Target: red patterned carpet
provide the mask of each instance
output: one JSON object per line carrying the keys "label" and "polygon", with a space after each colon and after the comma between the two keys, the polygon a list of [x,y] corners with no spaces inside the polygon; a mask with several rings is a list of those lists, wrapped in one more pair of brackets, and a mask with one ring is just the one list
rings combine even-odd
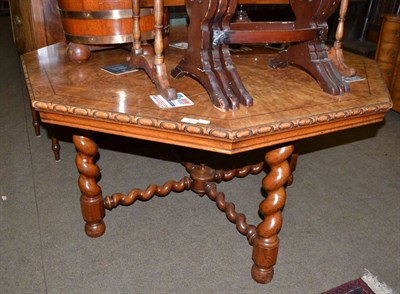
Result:
{"label": "red patterned carpet", "polygon": [[384,283],[380,282],[377,277],[373,275],[366,269],[363,276],[355,280],[346,283],[342,285],[325,292],[320,294],[396,294],[393,290]]}
{"label": "red patterned carpet", "polygon": [[321,293],[322,294],[375,294],[361,278],[359,278],[359,279],[348,282],[342,285],[328,291]]}

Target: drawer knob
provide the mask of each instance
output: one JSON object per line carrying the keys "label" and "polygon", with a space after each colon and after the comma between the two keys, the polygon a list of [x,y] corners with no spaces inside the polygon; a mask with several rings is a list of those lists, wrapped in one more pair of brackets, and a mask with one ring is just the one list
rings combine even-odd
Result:
{"label": "drawer knob", "polygon": [[14,17],[14,24],[17,26],[21,26],[22,25],[22,21],[20,17],[17,15]]}

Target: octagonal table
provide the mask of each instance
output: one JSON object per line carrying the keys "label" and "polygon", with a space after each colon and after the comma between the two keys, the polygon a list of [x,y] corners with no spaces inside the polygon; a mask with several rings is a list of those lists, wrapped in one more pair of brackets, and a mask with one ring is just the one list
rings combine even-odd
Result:
{"label": "octagonal table", "polygon": [[[200,195],[206,195],[217,203],[218,208],[226,213],[228,219],[236,224],[238,231],[246,236],[253,249],[252,277],[258,282],[267,284],[273,277],[273,267],[276,262],[279,242],[277,234],[282,224],[281,210],[285,204],[286,194],[285,186],[291,182],[295,163],[293,154],[294,142],[301,139],[382,121],[391,104],[387,89],[375,61],[353,55],[347,61],[366,80],[350,83],[351,92],[343,96],[331,96],[323,92],[315,81],[306,73],[294,67],[276,70],[267,67],[267,60],[272,56],[265,54],[231,54],[244,84],[254,99],[254,106],[247,108],[242,106],[238,111],[221,112],[213,106],[204,88],[194,80],[188,77],[175,80],[171,79],[171,86],[194,102],[192,106],[163,109],[159,108],[148,96],[158,93],[154,86],[142,70],[121,75],[113,75],[100,68],[104,66],[121,63],[131,54],[125,49],[106,50],[95,53],[87,63],[79,64],[68,60],[65,44],[60,43],[25,54],[21,58],[32,107],[40,114],[41,120],[45,123],[76,128],[78,132],[72,137],[77,150],[76,164],[80,173],[79,182],[82,212],[87,235],[94,237],[101,236],[105,230],[104,218],[106,209],[111,209],[120,204],[129,206],[136,200],[147,200],[156,195],[164,196],[172,191],[177,192],[190,189]],[[217,154],[234,154],[263,148],[267,148],[264,156],[259,162],[227,170],[212,168],[204,164],[185,161],[184,165],[189,175],[177,181],[169,180],[161,185],[150,185],[146,190],[134,189],[126,194],[116,193],[104,198],[97,180],[100,170],[94,158],[98,152],[97,144],[89,137],[92,131],[106,133],[203,150]],[[217,183],[262,172],[268,166],[268,171],[261,184],[267,195],[260,205],[260,212],[263,218],[257,227],[247,224],[244,214],[236,212],[233,204],[224,200],[224,193],[217,191]],[[167,69],[172,69],[184,55],[182,50],[169,48],[165,55]]]}

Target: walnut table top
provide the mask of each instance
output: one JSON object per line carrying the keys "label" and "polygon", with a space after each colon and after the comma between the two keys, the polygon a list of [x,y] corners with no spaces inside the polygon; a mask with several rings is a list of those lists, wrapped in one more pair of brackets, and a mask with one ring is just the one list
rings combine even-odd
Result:
{"label": "walnut table top", "polygon": [[[157,93],[156,89],[144,72],[140,71],[119,75],[113,75],[100,69],[102,66],[123,63],[130,52],[122,49],[117,49],[95,52],[88,62],[80,64],[69,61],[66,52],[66,44],[60,43],[22,55],[22,62],[33,107],[39,112],[43,122],[133,137],[230,154],[308,137],[380,121],[391,106],[389,95],[375,61],[354,55],[348,58],[349,64],[357,69],[358,74],[367,78],[363,81],[351,83],[351,93],[343,96],[331,96],[322,92],[317,83],[306,73],[294,67],[279,70],[267,68],[267,61],[270,55],[264,54],[253,55],[245,54],[232,56],[243,82],[254,99],[254,106],[247,108],[242,106],[238,111],[222,112],[214,108],[206,92],[199,83],[188,77],[175,80],[171,78],[171,84],[178,92],[182,92],[194,102],[193,106],[170,109],[159,109],[148,96]],[[172,68],[180,59],[183,53],[178,49],[169,48],[166,54],[167,67]],[[209,120],[210,124],[189,124],[180,122],[184,118]]]}

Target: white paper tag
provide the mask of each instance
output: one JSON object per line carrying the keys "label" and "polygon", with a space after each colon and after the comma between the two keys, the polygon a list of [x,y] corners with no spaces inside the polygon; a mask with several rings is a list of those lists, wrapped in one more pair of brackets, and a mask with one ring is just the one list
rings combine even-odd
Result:
{"label": "white paper tag", "polygon": [[185,123],[196,124],[198,123],[203,124],[210,124],[210,121],[202,119],[200,119],[186,118],[186,117],[181,119],[181,122]]}
{"label": "white paper tag", "polygon": [[169,46],[175,48],[184,50],[188,48],[188,43],[186,42],[178,42],[174,43],[170,43]]}

